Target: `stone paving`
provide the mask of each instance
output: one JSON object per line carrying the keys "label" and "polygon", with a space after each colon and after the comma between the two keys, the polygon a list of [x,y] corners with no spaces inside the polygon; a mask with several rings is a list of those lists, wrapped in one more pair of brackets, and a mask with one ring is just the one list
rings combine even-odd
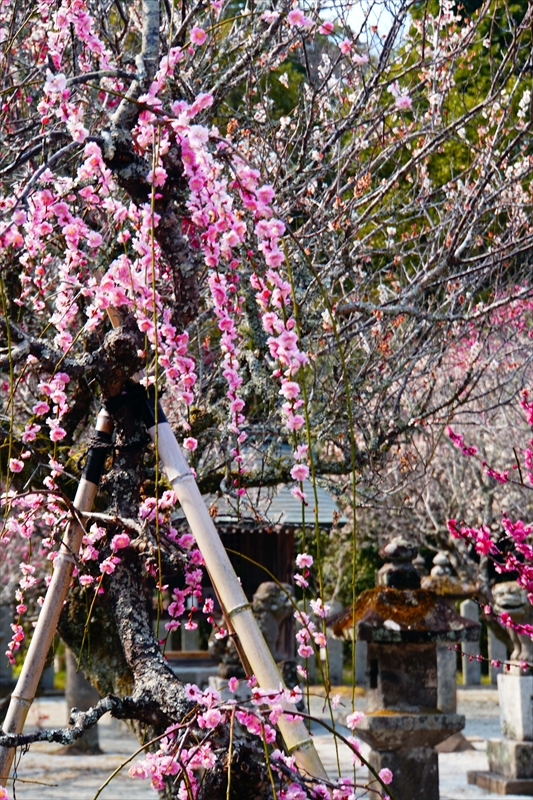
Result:
{"label": "stone paving", "polygon": [[[61,746],[44,743],[33,745],[30,750],[19,758],[15,796],[17,800],[92,800],[113,771],[126,764],[98,796],[104,800],[153,800],[158,797],[147,782],[129,778],[127,761],[139,745],[123,723],[112,719],[107,714],[99,723],[100,744],[103,754],[96,756],[72,756],[60,754]],[[439,754],[441,800],[524,800],[518,796],[489,794],[466,783],[466,770],[488,769],[484,748],[484,739],[499,736],[499,716],[496,689],[482,687],[458,690],[458,712],[467,715],[467,725],[463,733],[475,749],[461,752]],[[63,726],[66,716],[65,699],[58,697],[42,697],[32,707],[27,728]],[[331,776],[338,775],[337,756],[332,737],[315,723],[312,728],[316,745],[325,766]],[[351,755],[345,746],[340,745],[338,754],[342,775],[353,775]],[[316,697],[311,700],[314,715],[328,719],[322,708],[322,700]],[[357,769],[357,782],[366,783],[366,769]],[[364,709],[364,698],[357,697],[356,708]],[[347,735],[348,729],[340,729]]]}

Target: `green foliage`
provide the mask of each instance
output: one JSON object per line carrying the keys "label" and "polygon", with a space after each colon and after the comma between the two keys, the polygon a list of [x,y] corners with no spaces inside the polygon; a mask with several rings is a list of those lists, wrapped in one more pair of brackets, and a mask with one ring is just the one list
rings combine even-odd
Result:
{"label": "green foliage", "polygon": [[[355,556],[355,596],[359,596],[362,592],[375,587],[375,575],[382,562],[378,554],[378,548],[376,544],[366,543],[357,548]],[[338,599],[345,605],[349,605],[352,600],[351,573],[351,564],[347,564],[346,573],[343,577],[341,588]],[[350,570],[350,574],[348,574],[348,566]]]}
{"label": "green foliage", "polygon": [[[353,592],[352,587],[352,540],[353,530],[349,522],[344,529],[335,530],[330,533],[326,531],[321,532],[320,541],[321,565],[324,590],[323,594],[327,601],[333,596],[345,607],[352,603]],[[375,575],[382,563],[378,553],[378,547],[376,543],[365,539],[357,546],[355,554],[355,596],[366,590],[375,587]],[[305,548],[317,560],[317,553],[316,539],[307,533],[305,545],[301,542],[296,546],[301,549]],[[318,593],[317,570],[313,567],[312,576],[315,582],[310,589],[311,596]]]}

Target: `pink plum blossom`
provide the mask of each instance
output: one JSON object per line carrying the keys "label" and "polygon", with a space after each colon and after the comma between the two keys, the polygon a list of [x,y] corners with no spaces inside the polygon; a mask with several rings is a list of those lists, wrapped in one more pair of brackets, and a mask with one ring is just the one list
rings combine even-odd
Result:
{"label": "pink plum blossom", "polygon": [[395,102],[396,107],[400,110],[408,111],[412,109],[412,99],[407,94],[403,94],[396,97]]}
{"label": "pink plum blossom", "polygon": [[200,46],[204,44],[206,40],[206,33],[202,27],[194,26],[190,32],[190,39],[193,44]]}
{"label": "pink plum blossom", "polygon": [[209,131],[204,126],[200,125],[191,125],[189,129],[189,142],[192,148],[196,149],[200,149],[208,140],[209,136]]}
{"label": "pink plum blossom", "polygon": [[157,187],[164,185],[168,176],[166,170],[162,167],[157,166],[154,170],[150,170],[147,176],[147,181]]}
{"label": "pink plum blossom", "polygon": [[324,605],[321,598],[316,599],[318,600],[311,600],[310,604],[316,616],[323,618],[325,618],[329,609],[329,605]]}
{"label": "pink plum blossom", "polygon": [[67,80],[65,75],[61,72],[54,74],[48,69],[46,72],[46,80],[44,86],[45,94],[54,95],[60,94],[66,90],[67,86]]}
{"label": "pink plum blossom", "polygon": [[356,711],[346,717],[346,726],[352,730],[358,725],[360,721],[364,718],[365,714],[360,711]]}
{"label": "pink plum blossom", "polygon": [[301,481],[305,480],[309,475],[309,468],[307,465],[299,463],[294,465],[291,469],[291,476],[294,480]]}
{"label": "pink plum blossom", "polygon": [[280,15],[278,11],[267,10],[262,13],[261,18],[262,19],[269,24],[273,23],[278,19]]}
{"label": "pink plum blossom", "polygon": [[307,24],[307,19],[304,14],[302,10],[298,8],[293,8],[289,13],[287,19],[291,26],[303,26]]}
{"label": "pink plum blossom", "polygon": [[288,412],[286,424],[290,431],[297,431],[305,424],[305,420],[303,416],[299,414],[295,414]]}
{"label": "pink plum blossom", "polygon": [[308,445],[302,444],[297,446],[293,454],[294,460],[299,461],[304,460],[308,454]]}
{"label": "pink plum blossom", "polygon": [[378,774],[383,783],[387,785],[390,784],[393,778],[393,774],[390,769],[386,768],[382,768],[379,772]]}
{"label": "pink plum blossom", "polygon": [[307,800],[307,795],[300,785],[296,783],[291,783],[286,790],[285,795],[286,800]]}
{"label": "pink plum blossom", "polygon": [[293,496],[300,500],[306,505],[307,505],[307,497],[306,493],[301,490],[299,486],[293,486],[290,491]]}
{"label": "pink plum blossom", "polygon": [[218,709],[214,708],[210,708],[205,712],[198,716],[198,723],[199,727],[212,729],[217,727],[223,719],[223,715]]}
{"label": "pink plum blossom", "polygon": [[118,563],[120,563],[120,558],[112,556],[108,558],[101,562],[100,567],[100,571],[106,574],[110,574],[114,572]]}
{"label": "pink plum blossom", "polygon": [[60,426],[58,421],[54,420],[51,421],[47,420],[49,424],[51,429],[50,433],[50,437],[51,441],[56,442],[62,440],[66,435],[66,430]]}
{"label": "pink plum blossom", "polygon": [[93,249],[97,248],[101,245],[103,241],[103,237],[99,233],[95,231],[90,231],[87,237],[87,243],[89,247]]}
{"label": "pink plum blossom", "polygon": [[301,553],[296,556],[296,562],[297,566],[301,569],[306,568],[310,568],[313,564],[313,558],[310,554],[306,553]]}
{"label": "pink plum blossom", "polygon": [[293,381],[284,381],[280,390],[279,394],[283,395],[287,399],[291,399],[297,397],[300,392],[299,384]]}
{"label": "pink plum blossom", "polygon": [[257,189],[256,195],[261,202],[267,204],[271,203],[274,198],[275,194],[274,189],[271,185],[263,185]]}
{"label": "pink plum blossom", "polygon": [[348,55],[351,52],[352,48],[352,43],[349,39],[345,38],[338,44],[340,52],[344,55]]}
{"label": "pink plum blossom", "polygon": [[130,542],[130,536],[125,532],[123,532],[114,536],[111,542],[111,549],[115,552],[119,549],[125,548],[129,546]]}

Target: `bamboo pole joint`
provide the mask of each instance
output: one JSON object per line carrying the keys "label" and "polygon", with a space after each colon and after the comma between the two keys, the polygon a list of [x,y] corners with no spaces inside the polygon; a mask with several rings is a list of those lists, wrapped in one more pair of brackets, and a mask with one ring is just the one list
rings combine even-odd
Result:
{"label": "bamboo pole joint", "polygon": [[298,743],[290,747],[286,747],[289,753],[294,751],[308,749],[316,747],[315,746],[313,741],[310,737],[306,739],[302,740]]}
{"label": "bamboo pole joint", "polygon": [[230,619],[245,611],[246,611],[252,608],[251,604],[249,603],[244,603],[236,606],[232,609],[227,611],[227,614]]}
{"label": "bamboo pole joint", "polygon": [[12,693],[11,698],[17,700],[20,704],[29,708],[33,703],[34,699],[33,697],[27,698],[23,697],[23,696],[18,694]]}
{"label": "bamboo pole joint", "polygon": [[54,568],[58,568],[62,562],[69,562],[75,565],[77,564],[78,560],[75,556],[71,553],[60,552],[54,560]]}

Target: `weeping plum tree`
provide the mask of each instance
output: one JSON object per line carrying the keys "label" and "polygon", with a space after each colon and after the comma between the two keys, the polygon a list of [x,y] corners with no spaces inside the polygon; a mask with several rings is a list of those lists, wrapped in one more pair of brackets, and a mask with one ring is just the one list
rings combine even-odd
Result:
{"label": "weeping plum tree", "polygon": [[[275,704],[269,720],[255,710],[239,710],[240,737],[229,735],[234,716],[217,698],[182,686],[165,665],[145,608],[150,586],[164,603],[164,576],[177,572],[183,581],[170,600],[168,630],[178,627],[189,595],[202,607],[202,558],[191,536],[172,525],[176,496],[166,483],[139,412],[142,390],[160,399],[204,491],[223,491],[238,510],[250,487],[289,482],[307,520],[313,519],[314,499],[305,482],[332,479],[355,505],[356,476],[364,488],[397,442],[405,442],[420,425],[441,423],[464,404],[486,400],[486,374],[501,403],[515,390],[493,364],[514,355],[519,372],[529,364],[519,325],[502,338],[500,314],[528,312],[531,247],[531,8],[511,21],[500,3],[486,3],[470,18],[453,4],[396,3],[383,30],[371,12],[353,17],[347,4],[183,2],[151,0],[27,0],[1,6],[2,51],[0,254],[3,526],[1,547],[21,572],[16,578],[16,614],[8,657],[15,661],[47,583],[72,507],[72,497],[96,412],[103,403],[116,429],[112,443],[98,442],[108,461],[93,516],[78,517],[85,536],[59,631],[115,714],[156,738],[167,732],[163,745],[132,770],[172,796],[226,797],[228,791],[260,797],[328,796],[325,786],[293,771],[289,758],[278,749],[266,769],[264,753],[275,741],[281,707]],[[308,627],[299,644],[321,643],[322,631]],[[349,781],[334,788],[339,800],[354,795]],[[316,586],[322,594],[321,558],[316,559]],[[279,459],[279,444],[290,444],[291,458]],[[94,722],[94,715],[75,719],[80,729]],[[311,557],[301,553],[299,563],[307,571]]]}

